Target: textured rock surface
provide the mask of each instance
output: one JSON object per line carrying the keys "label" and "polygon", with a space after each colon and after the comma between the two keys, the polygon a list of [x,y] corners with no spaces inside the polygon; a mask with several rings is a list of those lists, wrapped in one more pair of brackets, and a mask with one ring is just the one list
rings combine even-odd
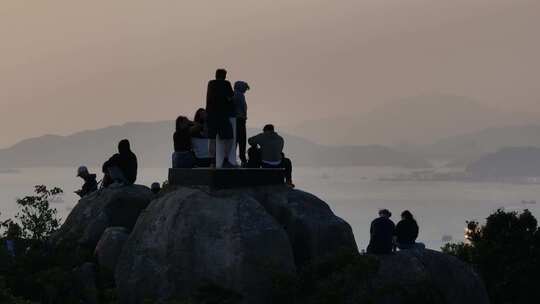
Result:
{"label": "textured rock surface", "polygon": [[479,276],[474,272],[470,266],[460,261],[456,258],[442,253],[430,250],[408,250],[398,252],[397,254],[378,256],[380,262],[379,271],[373,279],[373,287],[381,292],[378,303],[405,303],[413,297],[429,299],[432,303],[459,304],[488,304],[489,300],[485,287]]}
{"label": "textured rock surface", "polygon": [[324,257],[325,255],[332,254],[341,249],[345,249],[358,250],[352,230],[349,224],[334,214],[328,205],[317,197],[304,191],[284,189],[283,187],[268,187],[261,191],[256,192],[255,195],[268,212],[279,222],[286,231],[289,237],[295,257],[296,264],[301,266],[314,259]]}
{"label": "textured rock surface", "polygon": [[81,199],[76,205],[62,226],[52,239],[56,245],[67,244],[77,244],[86,246],[89,248],[94,249],[102,234],[107,227],[116,226],[122,226],[129,230],[132,229],[140,213],[149,203],[152,198],[152,194],[147,187],[139,185],[133,185],[116,188],[108,188],[97,191],[88,196]]}
{"label": "textured rock surface", "polygon": [[122,227],[110,227],[105,230],[100,239],[97,245],[95,250],[95,254],[97,258],[100,269],[106,270],[107,272],[114,273],[116,266],[124,245],[128,238],[129,232],[126,228]]}
{"label": "textured rock surface", "polygon": [[192,295],[204,283],[214,283],[242,294],[244,298],[244,303],[269,303],[272,284],[272,272],[288,273],[293,274],[295,270],[293,255],[287,235],[280,225],[274,220],[256,200],[240,191],[221,196],[214,196],[197,189],[182,188],[154,201],[141,216],[125,247],[116,270],[116,280],[121,303],[141,303],[143,299],[162,301],[169,299],[181,299]]}

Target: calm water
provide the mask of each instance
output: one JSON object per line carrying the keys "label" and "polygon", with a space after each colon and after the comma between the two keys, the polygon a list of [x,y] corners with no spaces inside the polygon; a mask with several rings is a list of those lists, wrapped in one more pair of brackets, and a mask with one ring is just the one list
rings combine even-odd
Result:
{"label": "calm water", "polygon": [[[429,248],[440,249],[443,235],[450,235],[456,241],[462,240],[466,220],[474,219],[482,220],[499,207],[513,210],[530,209],[538,218],[540,215],[540,185],[520,185],[489,183],[435,182],[381,182],[377,178],[390,176],[400,171],[395,169],[387,168],[353,167],[355,168],[295,168],[294,176],[297,187],[317,195],[328,203],[336,214],[348,221],[353,228],[358,245],[362,249],[366,247],[369,236],[369,224],[380,208],[389,208],[394,214],[392,219],[397,220],[401,211],[405,209],[411,210],[418,220],[421,229],[419,240],[426,243]],[[75,177],[75,170],[62,168],[23,169],[19,174],[0,174],[0,218],[5,219],[14,215],[16,211],[15,198],[31,193],[33,185],[42,184],[61,187],[66,192],[61,201],[53,204],[64,219],[78,199],[72,192],[80,187],[81,181]],[[148,185],[152,182],[165,180],[167,169],[141,169],[138,182]],[[536,200],[539,204],[531,205],[522,205],[523,200]]]}

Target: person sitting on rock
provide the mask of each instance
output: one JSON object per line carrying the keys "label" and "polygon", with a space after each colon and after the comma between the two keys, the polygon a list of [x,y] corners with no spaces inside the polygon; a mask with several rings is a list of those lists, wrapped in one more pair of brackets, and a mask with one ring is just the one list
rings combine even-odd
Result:
{"label": "person sitting on rock", "polygon": [[424,249],[425,245],[421,243],[415,243],[419,233],[419,229],[418,225],[411,212],[406,210],[401,213],[401,219],[398,223],[395,228],[394,234],[396,238],[396,245],[400,250],[413,249]]}
{"label": "person sitting on rock", "polygon": [[74,192],[82,198],[97,190],[98,186],[96,179],[96,174],[90,174],[86,166],[80,166],[77,171],[77,177],[83,178],[84,182],[84,183],[81,189]]}
{"label": "person sitting on rock", "polygon": [[150,189],[153,194],[156,195],[161,191],[161,187],[160,183],[156,182],[154,182],[153,184],[152,182]]}
{"label": "person sitting on rock", "polygon": [[21,227],[17,224],[13,222],[9,221],[7,223],[7,228],[6,237],[4,241],[5,248],[7,253],[12,257],[18,256],[17,255],[20,246],[19,245],[22,235]]}
{"label": "person sitting on rock", "polygon": [[192,151],[192,147],[191,128],[193,124],[189,119],[184,116],[179,116],[176,120],[176,126],[175,131],[173,135],[174,151],[172,157],[172,168],[193,168],[195,164],[195,159]]}
{"label": "person sitting on rock", "polygon": [[111,158],[104,163],[102,168],[104,175],[103,186],[107,187],[111,184],[116,183],[120,185],[131,185],[136,181],[138,165],[136,155],[131,150],[129,141],[126,139],[122,139],[118,145],[118,153],[113,155]]}
{"label": "person sitting on rock", "polygon": [[268,124],[263,127],[263,132],[248,139],[248,143],[252,146],[260,147],[261,163],[261,167],[266,168],[282,168],[282,154],[284,146],[284,141],[282,137],[276,133],[273,124]]}
{"label": "person sitting on rock", "polygon": [[260,168],[261,166],[261,153],[260,149],[256,146],[250,145],[250,147],[247,151],[248,158],[246,166],[248,168]]}
{"label": "person sitting on rock", "polygon": [[385,209],[379,210],[379,217],[372,221],[370,229],[370,240],[369,244],[367,248],[367,253],[372,254],[388,254],[392,253],[393,249],[393,239],[395,224],[390,220],[391,214],[390,210]]}
{"label": "person sitting on rock", "polygon": [[210,156],[213,160],[215,167],[232,167],[235,160],[229,160],[229,154],[234,143],[233,141],[234,135],[232,126],[230,120],[231,113],[234,113],[234,105],[232,101],[233,93],[232,87],[230,82],[226,80],[227,71],[223,69],[217,69],[214,80],[209,81],[207,91],[206,105],[208,129],[208,136],[210,140],[209,150]]}
{"label": "person sitting on rock", "polygon": [[209,148],[208,130],[207,123],[207,114],[205,109],[199,108],[196,112],[194,118],[193,125],[190,132],[191,134],[191,142],[193,153],[195,157],[195,165],[198,167],[210,167],[212,161],[210,157]]}

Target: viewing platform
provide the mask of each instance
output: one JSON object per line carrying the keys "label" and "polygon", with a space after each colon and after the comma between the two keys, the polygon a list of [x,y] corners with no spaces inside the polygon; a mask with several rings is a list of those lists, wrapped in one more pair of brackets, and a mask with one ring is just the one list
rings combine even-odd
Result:
{"label": "viewing platform", "polygon": [[232,188],[249,187],[271,185],[280,185],[284,184],[284,179],[285,169],[251,168],[203,168],[181,169],[176,169],[170,168],[168,179],[170,185],[183,186],[209,186],[212,188]]}

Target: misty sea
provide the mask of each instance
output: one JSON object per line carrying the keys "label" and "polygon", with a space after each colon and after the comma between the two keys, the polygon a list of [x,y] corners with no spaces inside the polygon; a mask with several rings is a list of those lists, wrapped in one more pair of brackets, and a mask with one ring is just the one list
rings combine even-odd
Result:
{"label": "misty sea", "polygon": [[[420,227],[419,242],[423,242],[430,248],[438,250],[447,240],[462,241],[466,220],[476,220],[483,221],[490,213],[499,208],[510,210],[529,209],[538,218],[540,214],[540,185],[529,185],[490,183],[393,181],[379,181],[379,179],[408,171],[402,169],[375,167],[325,167],[321,168],[299,167],[294,170],[294,181],[298,189],[305,190],[318,196],[329,204],[333,211],[351,224],[360,251],[365,248],[369,239],[369,226],[372,219],[377,216],[377,211],[381,208],[388,208],[393,214],[392,218],[396,223],[402,210],[408,209],[415,215]],[[33,190],[33,185],[42,184],[61,187],[65,192],[61,199],[51,205],[58,210],[61,219],[65,219],[77,201],[77,197],[73,192],[81,187],[81,180],[75,177],[75,170],[66,168],[34,168],[22,169],[17,173],[0,173],[0,219],[4,220],[13,216],[17,211],[15,202],[16,198],[31,194]],[[138,183],[149,185],[153,182],[166,180],[167,169],[155,168],[146,168],[139,171]],[[539,204],[523,204],[522,201],[535,201]]]}

